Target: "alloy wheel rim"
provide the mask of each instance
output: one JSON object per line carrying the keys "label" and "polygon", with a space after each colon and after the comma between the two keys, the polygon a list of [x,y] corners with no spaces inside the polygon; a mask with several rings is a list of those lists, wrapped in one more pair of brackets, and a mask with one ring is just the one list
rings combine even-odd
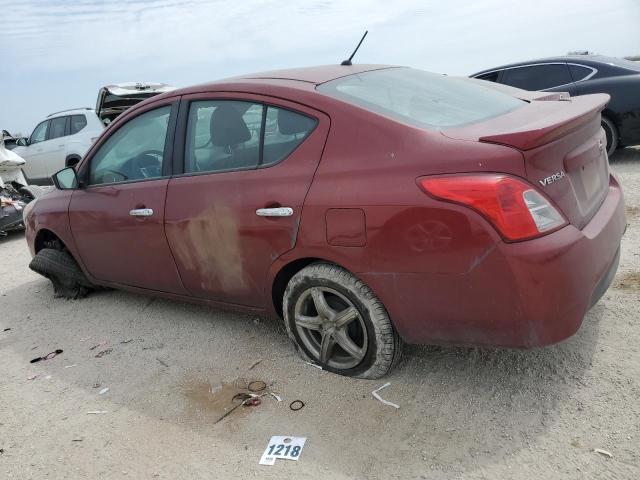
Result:
{"label": "alloy wheel rim", "polygon": [[360,364],[366,355],[368,344],[366,325],[360,313],[350,300],[336,290],[326,287],[311,287],[304,291],[297,300],[294,310],[294,321],[297,332],[303,344],[316,362],[337,369],[343,370],[353,368]]}

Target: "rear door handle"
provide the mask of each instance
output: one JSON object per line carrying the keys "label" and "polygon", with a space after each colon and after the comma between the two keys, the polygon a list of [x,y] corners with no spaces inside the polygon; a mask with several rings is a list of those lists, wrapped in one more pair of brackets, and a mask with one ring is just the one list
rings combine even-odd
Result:
{"label": "rear door handle", "polygon": [[285,217],[293,215],[293,209],[289,207],[278,207],[276,208],[261,208],[256,210],[256,215],[266,217]]}
{"label": "rear door handle", "polygon": [[137,217],[149,217],[153,215],[153,210],[149,208],[142,208],[138,209],[134,209],[130,210],[129,214],[132,216]]}

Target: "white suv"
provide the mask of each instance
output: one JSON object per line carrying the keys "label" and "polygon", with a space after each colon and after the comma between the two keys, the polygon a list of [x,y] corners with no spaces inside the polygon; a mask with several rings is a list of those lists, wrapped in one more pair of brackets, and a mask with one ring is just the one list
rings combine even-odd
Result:
{"label": "white suv", "polygon": [[58,112],[50,115],[37,125],[28,139],[18,139],[18,145],[13,151],[24,159],[26,163],[23,167],[23,171],[30,184],[51,184],[50,176],[67,166],[74,166],[88,150],[97,137],[101,134],[105,127],[103,123],[93,109],[83,108]]}
{"label": "white suv", "polygon": [[162,83],[129,82],[105,86],[100,89],[95,110],[88,108],[62,111],[49,115],[47,119],[38,124],[29,138],[18,139],[14,151],[26,161],[23,171],[30,184],[51,184],[51,176],[65,167],[75,166],[108,124],[128,108],[146,99],[162,93],[173,91],[175,87]]}

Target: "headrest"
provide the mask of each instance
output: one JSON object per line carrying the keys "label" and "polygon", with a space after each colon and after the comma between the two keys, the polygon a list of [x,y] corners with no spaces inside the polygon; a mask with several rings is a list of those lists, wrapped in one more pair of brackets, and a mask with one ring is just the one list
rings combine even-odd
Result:
{"label": "headrest", "polygon": [[278,109],[278,127],[281,134],[285,135],[289,135],[301,133],[307,133],[312,130],[316,123],[315,119],[283,109]]}
{"label": "headrest", "polygon": [[224,102],[219,105],[214,111],[211,117],[210,124],[211,141],[214,146],[225,146],[234,145],[248,141],[251,137],[251,134],[239,111],[231,104]]}

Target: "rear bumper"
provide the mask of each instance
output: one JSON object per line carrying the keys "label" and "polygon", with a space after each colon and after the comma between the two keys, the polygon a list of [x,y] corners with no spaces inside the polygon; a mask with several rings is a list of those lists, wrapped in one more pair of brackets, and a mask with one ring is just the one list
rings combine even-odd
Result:
{"label": "rear bumper", "polygon": [[579,328],[585,315],[606,291],[617,270],[621,239],[626,226],[623,195],[618,182],[612,176],[607,196],[597,213],[582,230],[569,226],[546,236],[529,241],[509,244],[500,242],[472,269],[461,275],[419,273],[401,274],[364,273],[360,275],[381,299],[387,308],[398,332],[404,340],[410,343],[431,344],[435,343],[478,344],[528,348],[556,343],[574,334]]}

